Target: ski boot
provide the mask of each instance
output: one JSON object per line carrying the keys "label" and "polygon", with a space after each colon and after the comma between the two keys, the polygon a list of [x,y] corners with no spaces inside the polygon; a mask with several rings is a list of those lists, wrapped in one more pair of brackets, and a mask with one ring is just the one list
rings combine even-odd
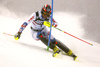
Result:
{"label": "ski boot", "polygon": [[77,56],[75,55],[73,55],[74,61],[78,60],[77,59]]}
{"label": "ski boot", "polygon": [[78,56],[74,55],[72,51],[70,49],[67,54],[70,56],[71,56],[75,59],[73,60],[76,61],[77,57]]}
{"label": "ski boot", "polygon": [[60,51],[57,47],[56,45],[53,50],[54,54],[53,52],[53,57],[56,57],[60,52]]}

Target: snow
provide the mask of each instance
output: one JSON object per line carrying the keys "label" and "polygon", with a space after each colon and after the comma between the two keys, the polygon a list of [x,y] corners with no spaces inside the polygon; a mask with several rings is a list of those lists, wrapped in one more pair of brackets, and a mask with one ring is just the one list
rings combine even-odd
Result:
{"label": "snow", "polygon": [[[77,61],[73,61],[73,58],[66,55],[60,54],[59,57],[56,58],[52,57],[52,50],[48,51],[46,50],[47,48],[43,43],[39,41],[35,41],[31,36],[30,29],[30,25],[26,27],[26,28],[23,32],[21,38],[17,41],[11,36],[10,36],[3,34],[3,32],[14,35],[16,33],[23,22],[21,18],[16,16],[17,15],[9,16],[13,14],[11,12],[9,15],[5,16],[6,15],[1,15],[0,18],[0,67],[100,67],[100,44],[97,43],[89,40],[84,39],[84,40],[93,44],[93,46],[92,46],[74,38],[64,33],[53,28],[52,29],[52,33],[55,37],[61,41],[73,51],[78,57]],[[83,36],[85,32],[84,31],[82,28],[81,21],[85,16],[86,15],[81,15],[72,13],[60,12],[55,12],[54,15],[55,18],[59,24],[58,28],[59,28],[72,34],[83,39],[82,34]]]}

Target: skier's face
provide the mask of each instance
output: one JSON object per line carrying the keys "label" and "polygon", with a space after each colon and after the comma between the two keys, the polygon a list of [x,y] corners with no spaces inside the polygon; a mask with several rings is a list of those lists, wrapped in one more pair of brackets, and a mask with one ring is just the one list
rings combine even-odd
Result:
{"label": "skier's face", "polygon": [[48,16],[44,14],[42,14],[43,18],[47,18]]}
{"label": "skier's face", "polygon": [[42,13],[43,18],[46,18],[50,16],[50,13],[43,12],[43,15]]}

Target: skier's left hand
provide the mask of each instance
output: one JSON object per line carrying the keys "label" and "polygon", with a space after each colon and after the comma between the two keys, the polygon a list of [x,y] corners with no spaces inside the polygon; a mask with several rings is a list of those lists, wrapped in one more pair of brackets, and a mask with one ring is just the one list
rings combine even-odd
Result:
{"label": "skier's left hand", "polygon": [[46,26],[50,27],[51,23],[47,21],[45,21],[42,23]]}

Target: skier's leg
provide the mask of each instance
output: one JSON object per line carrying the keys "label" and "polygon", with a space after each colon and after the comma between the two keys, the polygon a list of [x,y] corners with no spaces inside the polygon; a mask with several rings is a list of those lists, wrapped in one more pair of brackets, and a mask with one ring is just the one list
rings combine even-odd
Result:
{"label": "skier's leg", "polygon": [[[52,49],[53,49],[54,53],[53,52],[53,57],[57,56],[60,52],[60,51],[55,44],[54,44],[50,41],[49,47]],[[41,41],[47,46],[48,46],[48,38],[47,38],[41,34],[38,36]]]}
{"label": "skier's leg", "polygon": [[68,47],[63,44],[63,43],[56,39],[55,40],[54,44],[55,44],[66,53],[68,53],[69,49]]}
{"label": "skier's leg", "polygon": [[[41,40],[47,47],[48,45],[48,37],[49,33],[47,29],[48,28],[44,28],[44,30],[40,31],[35,31],[31,29],[31,33],[33,38],[36,40]],[[51,35],[51,39],[50,44],[49,46],[52,50],[53,49],[54,52],[59,51],[59,50],[55,44],[52,44],[51,40],[52,41],[54,41],[54,37],[52,36]]]}
{"label": "skier's leg", "polygon": [[[46,27],[41,31],[35,31],[31,29],[31,33],[33,38],[36,40],[41,40],[47,47],[48,45],[48,31]],[[55,47],[55,45],[50,42],[49,48],[50,47],[52,49],[56,48]]]}
{"label": "skier's leg", "polygon": [[[48,46],[48,42],[49,32],[46,26],[41,32],[40,34],[38,31],[38,35],[37,35],[40,40],[47,46]],[[52,49],[56,48],[55,47],[55,44],[52,44],[52,42],[54,39],[55,38],[51,35],[50,43],[49,47]]]}
{"label": "skier's leg", "polygon": [[74,60],[78,57],[65,45],[61,42],[58,40],[56,38],[54,43],[61,49],[70,56],[74,57]]}
{"label": "skier's leg", "polygon": [[[39,36],[38,34],[38,38],[47,46],[48,46],[48,37],[47,39],[44,35],[40,34]],[[50,47],[52,49],[54,49],[55,45],[50,42],[49,48]]]}

